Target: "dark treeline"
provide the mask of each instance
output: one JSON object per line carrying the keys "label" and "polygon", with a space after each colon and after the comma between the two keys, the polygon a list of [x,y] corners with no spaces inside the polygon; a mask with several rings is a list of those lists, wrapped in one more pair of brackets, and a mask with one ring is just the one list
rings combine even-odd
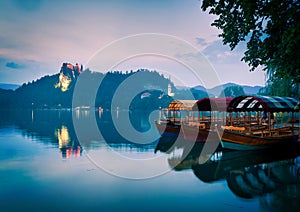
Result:
{"label": "dark treeline", "polygon": [[59,74],[50,76],[45,76],[38,80],[27,83],[25,83],[20,87],[14,91],[10,90],[2,90],[2,95],[0,95],[1,108],[16,108],[20,109],[25,108],[37,108],[60,107],[71,107],[72,89],[67,90],[69,91],[63,92],[59,88],[55,88],[55,84],[57,83],[59,78]]}
{"label": "dark treeline", "polygon": [[[74,67],[71,63],[63,63],[60,73],[50,76],[45,76],[35,81],[25,83],[15,91],[0,89],[0,108],[29,109],[55,109],[87,106],[93,108],[114,109],[119,108],[119,109],[142,110],[150,111],[161,108],[165,108],[174,99],[199,99],[207,97],[214,97],[215,95],[208,93],[205,89],[201,90],[193,88],[181,89],[176,89],[172,81],[156,71],[150,71],[146,69],[140,69],[136,71],[127,71],[125,72],[117,71],[105,73],[93,72],[88,69],[82,72],[82,68],[77,63]],[[219,96],[230,96],[232,97],[244,94],[242,87],[227,87]]]}
{"label": "dark treeline", "polygon": [[98,90],[96,101],[96,105],[102,107],[107,108],[111,107],[112,101],[114,96],[116,102],[115,102],[114,106],[121,108],[130,109],[155,109],[161,107],[167,106],[172,99],[171,97],[167,95],[167,89],[169,84],[171,85],[174,91],[175,88],[172,82],[161,74],[155,71],[150,71],[145,69],[141,69],[136,72],[132,72],[134,71],[124,73],[120,72],[108,72],[104,77]]}

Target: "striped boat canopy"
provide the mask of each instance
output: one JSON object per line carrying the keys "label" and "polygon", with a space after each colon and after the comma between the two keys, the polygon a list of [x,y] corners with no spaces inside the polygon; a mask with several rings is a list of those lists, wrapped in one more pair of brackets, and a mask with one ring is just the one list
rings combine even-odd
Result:
{"label": "striped boat canopy", "polygon": [[195,104],[192,109],[194,111],[226,111],[230,102],[233,98],[205,98],[198,100]]}
{"label": "striped boat canopy", "polygon": [[295,98],[288,97],[266,96],[240,96],[235,98],[229,103],[228,107],[228,111],[256,111],[277,112],[286,112],[297,111],[296,107],[299,102],[299,100]]}
{"label": "striped boat canopy", "polygon": [[196,100],[173,100],[169,105],[167,109],[170,110],[174,111],[185,110],[192,110],[193,105],[195,104]]}

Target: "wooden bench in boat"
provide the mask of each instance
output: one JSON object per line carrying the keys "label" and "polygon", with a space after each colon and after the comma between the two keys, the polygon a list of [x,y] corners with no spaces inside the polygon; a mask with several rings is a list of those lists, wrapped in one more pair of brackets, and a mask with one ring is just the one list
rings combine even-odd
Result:
{"label": "wooden bench in boat", "polygon": [[279,136],[288,135],[292,135],[293,131],[291,127],[281,127],[283,128],[274,129],[270,130],[270,131],[266,129],[263,128],[259,130],[260,129],[253,130],[249,132],[249,134],[257,136],[263,136],[261,137],[268,136]]}
{"label": "wooden bench in boat", "polygon": [[190,122],[189,121],[188,126],[197,127],[202,128],[200,129],[205,129],[206,128],[206,124],[204,123]]}
{"label": "wooden bench in boat", "polygon": [[222,126],[222,129],[227,130],[234,131],[243,132],[247,129],[245,127],[231,126]]}

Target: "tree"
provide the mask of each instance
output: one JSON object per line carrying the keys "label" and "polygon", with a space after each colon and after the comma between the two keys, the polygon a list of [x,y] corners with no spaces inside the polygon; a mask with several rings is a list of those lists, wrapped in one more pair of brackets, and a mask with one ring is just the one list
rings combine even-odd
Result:
{"label": "tree", "polygon": [[219,35],[223,40],[223,44],[229,45],[232,51],[240,42],[246,41],[247,45],[247,49],[244,53],[242,60],[246,62],[250,67],[250,72],[260,67],[264,70],[273,70],[273,76],[277,79],[284,79],[287,75],[293,79],[291,83],[298,85],[300,84],[300,51],[299,47],[300,43],[300,0],[221,0],[204,0],[201,7],[204,12],[209,8],[209,13],[219,16],[211,25],[223,30]]}
{"label": "tree", "polygon": [[275,76],[274,77],[274,72],[272,70],[268,70],[267,73],[267,75],[266,86],[259,91],[259,94],[262,95],[281,96],[291,96],[298,97],[300,92],[300,85],[298,84],[293,83],[294,80],[293,77],[292,77],[288,75],[283,78],[279,78]]}

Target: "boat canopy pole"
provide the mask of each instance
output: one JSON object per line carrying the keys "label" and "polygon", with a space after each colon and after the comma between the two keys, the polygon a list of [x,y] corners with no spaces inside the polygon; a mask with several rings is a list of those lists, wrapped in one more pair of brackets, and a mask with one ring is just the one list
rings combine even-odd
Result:
{"label": "boat canopy pole", "polygon": [[175,110],[172,111],[174,122],[175,123],[176,119],[175,121],[175,117],[176,113],[175,115]]}
{"label": "boat canopy pole", "polygon": [[271,112],[269,112],[268,115],[268,127],[269,135],[271,135]]}
{"label": "boat canopy pole", "polygon": [[292,135],[294,135],[294,120],[295,122],[294,117],[294,112],[292,112]]}
{"label": "boat canopy pole", "polygon": [[195,112],[191,111],[192,115],[191,113],[192,117],[192,122],[195,122],[194,117],[194,113]]}
{"label": "boat canopy pole", "polygon": [[299,108],[297,109],[299,109],[298,118],[299,121],[298,126],[299,127],[298,132],[298,140],[300,140],[300,103],[298,103]]}

